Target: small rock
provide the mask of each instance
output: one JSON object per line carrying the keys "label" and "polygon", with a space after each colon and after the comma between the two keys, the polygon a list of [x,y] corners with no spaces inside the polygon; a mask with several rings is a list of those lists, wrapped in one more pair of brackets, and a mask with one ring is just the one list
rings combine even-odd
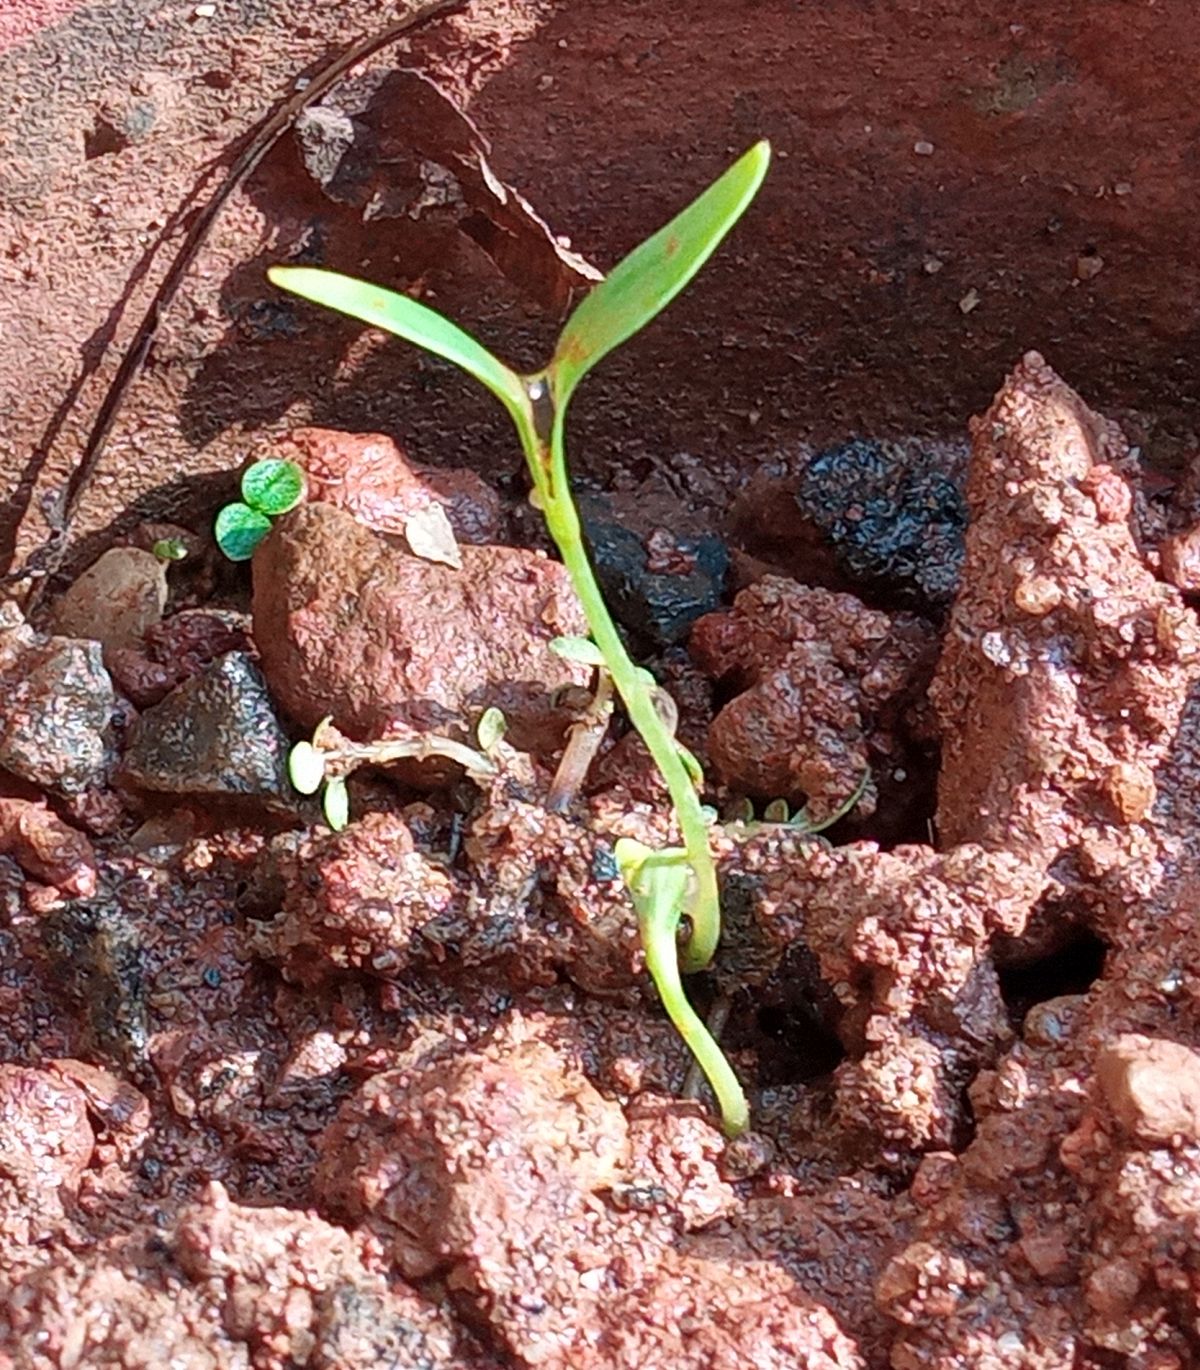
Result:
{"label": "small rock", "polygon": [[579,500],[580,513],[595,572],[614,617],[626,628],[660,647],[683,642],[695,620],[719,607],[730,562],[724,542],[715,533],[679,534],[661,525],[644,535],[618,521],[609,502],[598,495],[583,495]]}
{"label": "small rock", "polygon": [[160,702],[172,689],[205,670],[219,657],[229,652],[249,650],[252,646],[249,628],[249,616],[228,610],[195,609],[176,613],[150,628],[140,646],[114,649],[109,655],[108,666],[119,688],[141,710]]}
{"label": "small rock", "polygon": [[1185,531],[1166,538],[1160,545],[1161,566],[1164,578],[1183,592],[1191,594],[1200,593],[1200,522]]}
{"label": "small rock", "polygon": [[1178,1135],[1191,1142],[1200,1137],[1200,1054],[1179,1043],[1126,1033],[1104,1047],[1097,1058],[1096,1073],[1104,1097],[1121,1127],[1138,1141],[1154,1144],[1166,1143]]}
{"label": "small rock", "polygon": [[36,880],[56,888],[69,897],[87,897],[95,892],[97,877],[95,853],[87,837],[65,823],[42,803],[16,798],[0,798],[0,851],[13,857],[27,874]]}
{"label": "small rock", "polygon": [[1076,1259],[1067,1244],[1062,1229],[1049,1227],[1043,1232],[1034,1231],[1024,1234],[1018,1243],[1021,1254],[1040,1280],[1053,1284],[1065,1284],[1075,1270]]}
{"label": "small rock", "polygon": [[854,439],[816,454],[801,473],[795,499],[803,517],[820,531],[833,549],[839,568],[852,584],[880,590],[891,602],[912,607],[947,607],[954,597],[963,560],[968,513],[964,496],[957,483],[941,472],[930,468],[921,457],[871,440]]}
{"label": "small rock", "polygon": [[348,115],[334,106],[314,105],[302,111],[295,120],[294,131],[304,165],[310,176],[323,188],[327,188],[334,179],[346,154],[353,146],[356,134],[354,122]]}
{"label": "small rock", "polygon": [[50,637],[20,653],[0,682],[0,766],[38,786],[67,793],[80,792],[101,779],[105,768],[105,736],[116,703],[112,683],[102,663],[99,642]]}
{"label": "small rock", "polygon": [[463,469],[427,470],[413,466],[393,440],[382,434],[354,434],[316,428],[298,428],[274,448],[273,455],[296,461],[305,471],[310,500],[337,505],[369,529],[407,538],[411,518],[439,505],[444,510],[455,537],[464,542],[479,544],[499,542],[504,525],[503,506],[497,493],[473,472]]}
{"label": "small rock", "polygon": [[313,1189],[318,1202],[374,1230],[408,1279],[454,1264],[478,1283],[517,1305],[539,1286],[538,1265],[576,1234],[597,1190],[606,1190],[619,1177],[629,1151],[628,1124],[620,1106],[600,1093],[560,1049],[533,1037],[463,1049],[449,1058],[434,1049],[416,1057],[410,1067],[377,1073],[348,1100],[323,1135]]}
{"label": "small rock", "polygon": [[[739,594],[732,609],[706,616],[696,624],[689,647],[700,668],[739,691],[718,714],[709,729],[708,754],[719,777],[738,792],[767,799],[808,800],[810,817],[826,818],[851,798],[867,774],[873,755],[896,749],[896,720],[905,699],[918,695],[931,667],[932,633],[915,616],[870,610],[852,596],[804,587],[780,578],[767,577]],[[862,794],[862,813],[873,813],[877,794],[873,779]]]}
{"label": "small rock", "polygon": [[126,779],[142,789],[167,793],[220,796],[279,796],[287,793],[286,764],[289,741],[276,716],[263,676],[247,654],[233,651],[219,658],[208,670],[173,690],[161,703],[146,711],[132,730],[123,768]]}
{"label": "small rock", "polygon": [[135,1074],[143,1070],[148,1039],[147,962],[143,938],[116,900],[101,898],[76,900],[51,912],[39,925],[53,984],[83,1016],[90,1048]]}
{"label": "small rock", "polygon": [[94,1136],[87,1117],[86,1097],[75,1085],[51,1073],[13,1064],[0,1064],[0,1186],[17,1178],[38,1189],[75,1189],[94,1149]]}
{"label": "small rock", "polygon": [[133,547],[117,547],[106,552],[76,580],[55,604],[50,619],[52,631],[66,637],[100,641],[106,657],[112,648],[137,645],[146,630],[162,618],[167,596],[166,568],[152,553]]}
{"label": "small rock", "polygon": [[1119,821],[1128,825],[1142,822],[1153,807],[1157,793],[1153,771],[1128,760],[1113,764],[1104,780],[1104,788]]}
{"label": "small rock", "polygon": [[141,1137],[149,1128],[151,1112],[148,1098],[142,1091],[105,1068],[73,1058],[62,1058],[49,1061],[49,1069],[58,1077],[80,1089],[86,1101],[89,1113],[99,1122],[108,1134],[126,1133]]}
{"label": "small rock", "polygon": [[962,314],[966,315],[972,312],[978,307],[981,302],[981,297],[979,291],[972,287],[958,302],[958,306]]}
{"label": "small rock", "polygon": [[254,558],[254,634],[271,688],[287,712],[308,729],[330,714],[339,729],[353,738],[382,738],[410,731],[432,731],[467,739],[483,711],[494,705],[506,715],[515,747],[548,751],[560,744],[565,720],[553,697],[561,686],[587,684],[589,669],[565,662],[548,649],[553,637],[585,634],[587,624],[562,566],[534,553],[502,547],[462,546],[463,570],[419,559],[327,503],[309,503],[279,520]]}

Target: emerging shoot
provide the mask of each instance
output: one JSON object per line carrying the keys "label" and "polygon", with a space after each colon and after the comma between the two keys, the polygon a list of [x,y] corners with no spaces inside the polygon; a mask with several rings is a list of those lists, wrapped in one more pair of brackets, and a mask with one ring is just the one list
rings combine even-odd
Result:
{"label": "emerging shoot", "polygon": [[[276,285],[401,337],[460,366],[492,391],[512,417],[531,473],[534,503],[540,508],[587,617],[591,639],[559,639],[554,648],[567,658],[603,668],[661,773],[672,800],[684,847],[658,852],[626,844],[617,858],[635,905],[649,969],[668,1012],[713,1086],[726,1131],[733,1135],[747,1127],[748,1115],[744,1095],[727,1061],[688,1003],[679,970],[695,971],[710,963],[720,936],[720,920],[716,869],[709,845],[708,819],[696,789],[703,781],[695,758],[680,745],[657,707],[655,681],[631,660],[606,606],[584,548],[580,520],[570,490],[565,447],[565,411],[576,386],[601,359],[653,319],[695,276],[754,198],[767,171],[771,151],[766,141],[756,144],[682,212],[633,251],[580,304],[565,324],[547,368],[532,375],[518,375],[453,322],[409,297],[363,281],[309,267],[273,267],[268,274]],[[681,947],[677,934],[684,918],[691,932]]]}
{"label": "emerging shoot", "polygon": [[306,492],[304,472],[294,461],[273,458],[254,462],[244,473],[241,484],[242,501],[231,503],[220,510],[214,523],[214,536],[225,557],[233,561],[249,560],[271,528],[273,518],[289,511],[302,501]]}

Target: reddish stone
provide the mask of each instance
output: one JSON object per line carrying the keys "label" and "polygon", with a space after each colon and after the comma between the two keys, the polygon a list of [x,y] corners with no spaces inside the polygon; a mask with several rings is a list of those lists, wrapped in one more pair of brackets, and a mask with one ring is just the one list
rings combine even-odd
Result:
{"label": "reddish stone", "polygon": [[702,669],[743,689],[718,715],[709,731],[708,750],[719,777],[732,787],[754,797],[805,800],[814,819],[825,818],[847,802],[867,778],[860,812],[873,812],[876,790],[869,776],[872,758],[896,751],[893,730],[905,703],[917,694],[931,664],[931,633],[920,620],[909,614],[890,615],[870,610],[851,595],[804,587],[777,577],[767,577],[739,594],[732,609],[704,616],[694,627],[689,647]]}
{"label": "reddish stone", "polygon": [[456,536],[462,542],[481,544],[498,542],[504,525],[503,506],[497,493],[474,472],[463,469],[423,469],[412,465],[392,438],[377,433],[361,434],[314,428],[298,428],[274,448],[274,455],[296,461],[306,472],[309,499],[339,506],[366,527],[403,537],[408,518],[436,501],[444,507]]}
{"label": "reddish stone", "polygon": [[1194,594],[1200,593],[1200,522],[1183,532],[1167,537],[1160,545],[1159,550],[1163,575],[1167,581],[1185,593]]}
{"label": "reddish stone", "polygon": [[552,637],[586,633],[586,622],[562,566],[534,553],[499,547],[462,546],[462,570],[415,557],[326,503],[311,503],[280,519],[254,558],[254,635],[273,696],[307,729],[329,715],[340,730],[356,738],[380,738],[414,730],[450,734],[466,741],[483,711],[493,705],[504,711],[514,744],[526,750],[551,749],[560,744],[564,722],[553,695],[562,686],[587,684],[591,670],[565,662],[548,648]]}
{"label": "reddish stone", "polygon": [[1104,1047],[1097,1059],[1096,1072],[1102,1092],[1117,1121],[1130,1136],[1151,1144],[1167,1143],[1177,1136],[1188,1142],[1200,1139],[1200,1054],[1180,1043],[1147,1037],[1139,1034],[1126,1034]]}
{"label": "reddish stone", "polygon": [[0,798],[0,851],[12,856],[34,879],[55,887],[68,897],[88,897],[95,892],[97,883],[96,860],[92,845],[85,835],[68,826],[41,802],[12,798]]}

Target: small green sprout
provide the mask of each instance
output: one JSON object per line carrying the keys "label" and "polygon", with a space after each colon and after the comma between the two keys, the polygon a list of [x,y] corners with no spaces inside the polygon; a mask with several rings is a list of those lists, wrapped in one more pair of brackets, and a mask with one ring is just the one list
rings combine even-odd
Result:
{"label": "small green sprout", "polygon": [[336,832],[344,830],[349,823],[350,815],[348,790],[345,778],[336,776],[327,781],[322,798],[323,813],[329,827]]}
{"label": "small green sprout", "polygon": [[345,779],[357,766],[366,764],[383,765],[402,759],[424,760],[439,757],[456,762],[476,781],[488,781],[497,774],[497,766],[490,753],[500,747],[507,726],[500,709],[490,708],[481,717],[478,734],[490,738],[490,745],[477,750],[450,739],[430,734],[361,744],[348,741],[331,728],[331,717],[326,717],[316,726],[311,740],[301,740],[290,748],[287,765],[291,785],[301,794],[309,796],[322,790],[322,807],[328,825],[335,831],[343,830],[350,821],[349,798]]}
{"label": "small green sprout", "polygon": [[481,716],[476,729],[476,735],[478,746],[483,753],[490,756],[498,747],[507,732],[507,722],[502,711],[494,706],[489,706]]}
{"label": "small green sprout", "polygon": [[572,663],[585,665],[595,668],[604,668],[606,664],[604,656],[599,647],[591,639],[579,637],[557,637],[548,642],[549,649],[561,659]]}
{"label": "small green sprout", "polygon": [[[517,430],[533,481],[532,501],[541,511],[585,613],[591,638],[569,640],[572,659],[603,667],[658,768],[671,796],[684,847],[657,853],[624,847],[623,873],[637,912],[647,964],[668,1012],[713,1085],[726,1131],[735,1135],[747,1126],[747,1104],[730,1066],[689,1005],[680,980],[680,970],[697,971],[710,963],[721,933],[716,866],[709,845],[708,824],[696,787],[703,782],[697,762],[676,740],[652,677],[632,662],[606,606],[585,549],[578,512],[571,494],[565,451],[565,415],[578,383],[602,358],[645,326],[691,281],[753,200],[769,167],[770,147],[765,141],[754,146],[667,225],[632,251],[578,306],[565,324],[547,367],[533,374],[517,374],[453,322],[410,297],[337,273],[306,267],[273,267],[268,274],[274,285],[393,333],[460,366],[491,390],[506,408]],[[686,918],[687,939],[680,943],[679,929]]]}
{"label": "small green sprout", "polygon": [[789,821],[790,811],[788,803],[785,799],[777,798],[767,803],[763,811],[763,821],[770,824],[785,824]]}
{"label": "small green sprout", "polygon": [[214,536],[222,552],[231,561],[248,561],[272,527],[272,519],[293,509],[303,500],[306,488],[303,470],[290,460],[272,458],[254,462],[243,474],[241,485],[242,501],[230,503],[220,510],[214,523]]}
{"label": "small green sprout", "polygon": [[289,754],[288,763],[289,777],[293,786],[299,793],[308,796],[316,793],[325,780],[326,768],[325,754],[310,741],[302,741],[295,744]]}
{"label": "small green sprout", "polygon": [[187,556],[187,550],[182,541],[176,538],[163,538],[155,541],[151,549],[153,555],[161,561],[169,563],[183,561]]}
{"label": "small green sprout", "polygon": [[819,821],[814,821],[805,806],[792,813],[788,801],[783,798],[775,798],[767,802],[763,809],[761,820],[756,819],[753,802],[743,795],[733,801],[726,816],[726,823],[754,830],[767,826],[786,827],[803,834],[816,835],[831,827],[852,812],[863,797],[871,780],[871,770],[867,767],[854,790],[835,810]]}

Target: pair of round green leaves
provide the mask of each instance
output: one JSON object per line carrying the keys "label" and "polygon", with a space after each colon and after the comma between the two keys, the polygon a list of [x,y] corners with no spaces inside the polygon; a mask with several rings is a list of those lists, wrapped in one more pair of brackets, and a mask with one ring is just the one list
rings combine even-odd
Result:
{"label": "pair of round green leaves", "polygon": [[223,554],[232,561],[244,561],[249,559],[272,526],[272,519],[295,508],[304,498],[306,485],[303,470],[291,460],[271,458],[253,463],[244,473],[241,483],[242,501],[228,504],[219,511],[214,526],[214,536]]}

